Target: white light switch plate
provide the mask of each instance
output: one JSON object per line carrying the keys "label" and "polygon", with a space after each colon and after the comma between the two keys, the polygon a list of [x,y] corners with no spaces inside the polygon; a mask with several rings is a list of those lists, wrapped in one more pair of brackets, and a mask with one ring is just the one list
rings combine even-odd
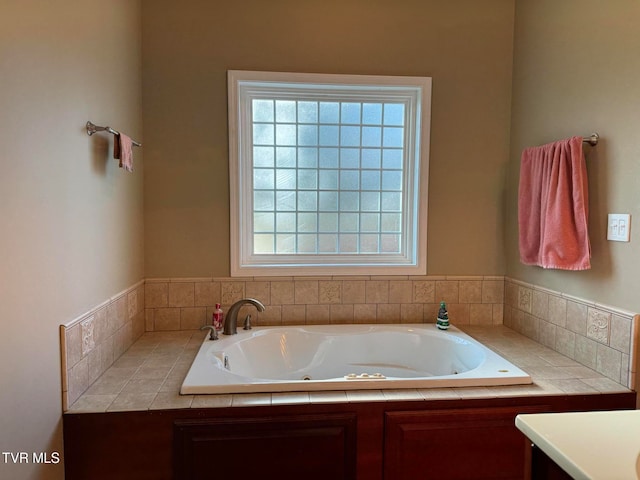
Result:
{"label": "white light switch plate", "polygon": [[607,240],[629,242],[630,240],[630,226],[631,218],[630,214],[608,214]]}

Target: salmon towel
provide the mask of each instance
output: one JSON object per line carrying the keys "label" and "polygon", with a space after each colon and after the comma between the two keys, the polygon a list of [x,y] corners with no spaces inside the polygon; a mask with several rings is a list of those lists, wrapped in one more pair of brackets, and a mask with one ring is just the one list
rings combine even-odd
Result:
{"label": "salmon towel", "polygon": [[114,158],[120,160],[119,167],[125,169],[126,171],[133,172],[133,151],[132,153],[133,142],[131,138],[124,134],[120,133],[115,135],[114,148]]}
{"label": "salmon towel", "polygon": [[575,137],[537,147],[526,148],[522,153],[519,186],[518,213],[520,259],[523,264],[534,265],[549,269],[582,270],[589,269],[591,252],[588,231],[588,187],[582,137]]}

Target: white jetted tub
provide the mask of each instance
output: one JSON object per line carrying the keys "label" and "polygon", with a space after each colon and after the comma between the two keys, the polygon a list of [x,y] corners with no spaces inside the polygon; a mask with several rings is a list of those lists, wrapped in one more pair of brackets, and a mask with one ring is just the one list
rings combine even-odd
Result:
{"label": "white jetted tub", "polygon": [[446,331],[438,330],[434,324],[418,325],[339,325],[317,326],[263,327],[229,336],[220,334],[220,340],[210,341],[208,332],[181,388],[180,394],[202,394],[332,390],[421,388],[531,384],[531,377],[523,371],[453,326]]}

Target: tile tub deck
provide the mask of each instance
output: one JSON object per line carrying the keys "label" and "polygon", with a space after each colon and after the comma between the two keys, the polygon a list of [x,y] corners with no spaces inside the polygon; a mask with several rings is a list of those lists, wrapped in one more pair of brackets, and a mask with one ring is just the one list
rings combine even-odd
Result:
{"label": "tile tub deck", "polygon": [[179,388],[206,334],[200,331],[148,332],[141,337],[71,405],[65,413],[88,413],[178,409],[332,403],[337,402],[414,401],[556,395],[596,395],[610,393],[629,392],[629,389],[598,373],[504,326],[460,326],[461,329],[530,374],[534,383],[530,385],[446,388],[302,392],[202,395],[179,395]]}

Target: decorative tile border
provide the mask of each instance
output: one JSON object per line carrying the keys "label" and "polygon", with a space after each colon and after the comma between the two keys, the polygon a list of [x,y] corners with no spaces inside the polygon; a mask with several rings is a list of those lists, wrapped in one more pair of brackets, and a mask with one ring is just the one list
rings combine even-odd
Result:
{"label": "decorative tile border", "polygon": [[92,383],[114,363],[145,331],[144,315],[145,295],[144,281],[141,281],[68,323],[60,326],[63,407],[64,411],[83,394]]}
{"label": "decorative tile border", "polygon": [[600,373],[621,384],[633,389],[636,385],[637,363],[635,352],[637,343],[639,315],[613,307],[596,303],[506,277],[505,285],[504,324],[515,330]]}
{"label": "decorative tile border", "polygon": [[166,331],[198,328],[209,321],[216,303],[221,303],[225,310],[241,298],[252,297],[262,301],[268,308],[260,314],[249,306],[240,311],[241,318],[250,312],[254,325],[323,324],[338,323],[430,323],[435,322],[440,301],[446,301],[452,323],[460,325],[493,325],[503,323],[504,277],[491,276],[457,277],[375,276],[341,277],[276,277],[169,279],[147,279],[145,285],[145,314],[147,331]]}

